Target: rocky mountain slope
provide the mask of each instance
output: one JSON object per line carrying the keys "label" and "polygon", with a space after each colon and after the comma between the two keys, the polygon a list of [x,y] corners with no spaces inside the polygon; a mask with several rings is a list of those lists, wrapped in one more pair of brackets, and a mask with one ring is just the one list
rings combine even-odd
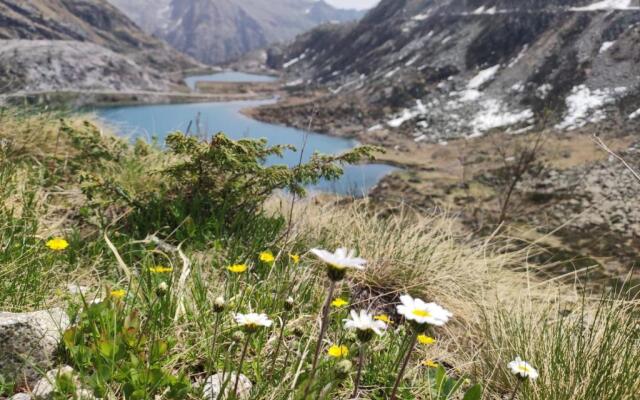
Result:
{"label": "rocky mountain slope", "polygon": [[353,105],[359,112],[349,112],[352,124],[369,127],[371,132],[385,130],[401,132],[418,141],[437,141],[455,137],[481,135],[494,129],[507,130],[517,133],[545,126],[567,131],[596,126],[625,130],[636,127],[640,120],[640,0],[384,0],[357,24],[324,26],[300,36],[295,43],[284,49],[284,57],[272,58],[271,65],[285,70],[290,78],[290,86],[327,87],[333,92],[323,103],[328,107],[343,108],[345,104]]}
{"label": "rocky mountain slope", "polygon": [[336,9],[323,1],[311,0],[172,0],[145,1],[109,0],[115,5],[126,11],[137,23],[149,32],[164,39],[176,48],[205,63],[213,64],[226,62],[237,58],[247,52],[264,47],[271,43],[292,39],[298,34],[326,22],[337,22],[355,20],[363,15],[358,11]]}
{"label": "rocky mountain slope", "polygon": [[160,40],[147,35],[122,13],[104,0],[0,0],[0,86],[0,92],[11,92],[23,90],[92,89],[122,90],[127,89],[164,90],[172,84],[172,74],[200,64],[178,52]]}

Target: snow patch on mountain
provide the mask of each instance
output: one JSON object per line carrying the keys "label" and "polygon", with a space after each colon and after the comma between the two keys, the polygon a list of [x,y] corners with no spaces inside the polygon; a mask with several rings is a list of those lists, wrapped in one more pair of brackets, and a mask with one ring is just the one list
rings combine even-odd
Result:
{"label": "snow patch on mountain", "polygon": [[574,7],[570,9],[573,11],[588,11],[611,10],[639,10],[640,7],[636,7],[632,6],[633,0],[602,0],[604,1],[597,2],[587,6],[581,7]]}
{"label": "snow patch on mountain", "polygon": [[525,122],[532,123],[534,116],[533,111],[529,109],[513,112],[505,104],[495,99],[487,99],[483,104],[483,110],[477,114],[471,122],[471,125],[474,130],[474,135],[479,135],[492,129],[511,126]]}
{"label": "snow patch on mountain", "polygon": [[605,41],[601,46],[599,52],[599,54],[603,54],[604,53],[612,47],[615,43],[615,41]]}
{"label": "snow patch on mountain", "polygon": [[468,89],[477,89],[493,79],[500,68],[500,65],[496,65],[481,71],[473,78],[469,82],[467,86]]}
{"label": "snow patch on mountain", "polygon": [[606,114],[602,108],[607,105],[613,103],[618,97],[626,92],[626,88],[620,87],[613,89],[598,89],[592,90],[583,84],[573,88],[570,95],[566,98],[567,112],[562,122],[556,125],[556,129],[567,130],[572,130],[580,128],[590,123],[596,123],[606,119]]}

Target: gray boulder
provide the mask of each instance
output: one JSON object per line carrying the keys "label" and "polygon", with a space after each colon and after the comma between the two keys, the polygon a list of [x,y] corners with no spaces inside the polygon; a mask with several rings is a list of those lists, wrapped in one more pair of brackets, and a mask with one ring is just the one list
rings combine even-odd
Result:
{"label": "gray boulder", "polygon": [[[224,399],[228,398],[233,390],[236,379],[236,373],[218,373],[207,378],[204,383],[203,399],[208,400],[217,400],[224,386],[224,395],[219,398]],[[236,399],[241,400],[249,399],[253,385],[251,381],[244,375],[240,374]]]}
{"label": "gray boulder", "polygon": [[20,386],[31,386],[37,382],[41,376],[38,371],[46,371],[52,367],[54,355],[58,347],[62,333],[68,328],[70,321],[64,310],[55,308],[50,310],[18,314],[0,312],[0,374],[11,380],[15,381]]}

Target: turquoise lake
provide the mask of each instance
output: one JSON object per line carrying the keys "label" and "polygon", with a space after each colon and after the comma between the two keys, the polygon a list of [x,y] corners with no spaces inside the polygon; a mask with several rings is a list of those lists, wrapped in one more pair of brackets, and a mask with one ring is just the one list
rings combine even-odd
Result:
{"label": "turquoise lake", "polygon": [[[99,108],[94,110],[100,119],[115,129],[117,133],[133,140],[137,138],[151,139],[156,137],[161,144],[168,134],[177,130],[207,137],[219,132],[223,132],[233,139],[248,138],[266,138],[270,145],[294,145],[298,152],[286,151],[283,158],[272,158],[266,161],[268,165],[281,164],[292,166],[299,164],[300,150],[304,147],[303,160],[307,160],[315,152],[326,154],[338,154],[349,150],[358,145],[356,141],[265,123],[249,118],[241,113],[241,109],[272,103],[273,99],[265,101],[247,101],[129,106]],[[309,188],[312,191],[319,191],[358,196],[364,195],[386,175],[395,170],[395,167],[381,164],[346,165],[342,178],[337,181],[324,181]],[[228,73],[222,76],[210,76],[209,80],[226,80],[239,79],[237,73]],[[247,76],[243,73],[245,79],[256,79]]]}

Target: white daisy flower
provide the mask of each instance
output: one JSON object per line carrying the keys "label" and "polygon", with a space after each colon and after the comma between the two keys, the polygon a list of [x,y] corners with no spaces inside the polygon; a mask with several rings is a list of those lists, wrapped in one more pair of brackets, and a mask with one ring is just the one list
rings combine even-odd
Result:
{"label": "white daisy flower", "polygon": [[397,306],[398,313],[404,316],[408,320],[413,321],[421,325],[426,324],[438,326],[444,325],[452,317],[452,313],[435,303],[426,303],[420,299],[415,298],[415,299],[408,295],[404,295],[400,297],[402,304]]}
{"label": "white daisy flower", "polygon": [[313,248],[309,251],[327,264],[334,268],[342,270],[351,269],[363,270],[367,261],[361,258],[355,257],[355,251],[344,248],[339,248],[333,253],[325,250]]}
{"label": "white daisy flower", "polygon": [[247,314],[236,313],[234,317],[237,323],[242,327],[247,330],[252,331],[262,327],[270,327],[273,322],[264,314],[251,313]]}
{"label": "white daisy flower", "polygon": [[383,335],[385,330],[387,326],[384,322],[374,319],[373,315],[363,310],[360,311],[358,315],[357,311],[351,310],[349,318],[343,320],[346,329],[354,329],[360,331],[372,331],[379,335]]}
{"label": "white daisy flower", "polygon": [[537,370],[530,364],[528,362],[524,361],[518,356],[515,360],[509,363],[508,366],[513,374],[523,379],[528,379],[533,380],[537,379],[539,375]]}

